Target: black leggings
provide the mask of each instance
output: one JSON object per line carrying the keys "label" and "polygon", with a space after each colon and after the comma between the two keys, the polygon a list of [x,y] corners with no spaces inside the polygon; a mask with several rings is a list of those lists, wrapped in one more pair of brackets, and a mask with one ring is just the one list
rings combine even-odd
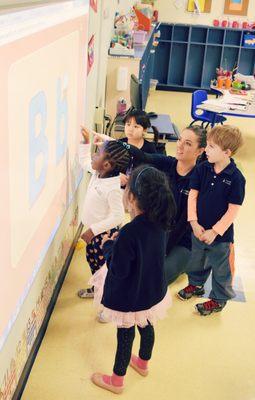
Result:
{"label": "black leggings", "polygon": [[[114,366],[113,371],[116,375],[121,376],[125,376],[131,357],[133,343],[135,336],[135,325],[130,328],[117,328],[117,349],[116,353]],[[153,326],[150,324],[143,328],[137,326],[140,336],[140,344],[139,357],[144,360],[150,360],[154,343],[155,337],[154,330]]]}

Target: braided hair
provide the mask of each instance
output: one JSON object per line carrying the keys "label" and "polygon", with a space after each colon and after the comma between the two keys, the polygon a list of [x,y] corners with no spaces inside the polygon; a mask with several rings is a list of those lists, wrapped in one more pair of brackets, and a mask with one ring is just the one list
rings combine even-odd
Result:
{"label": "braided hair", "polygon": [[104,145],[104,149],[105,157],[110,163],[112,166],[112,174],[114,174],[125,173],[128,168],[130,164],[130,157],[129,153],[128,148],[124,146],[121,142],[115,141],[106,141]]}
{"label": "braided hair", "polygon": [[139,209],[146,215],[148,219],[156,225],[165,230],[170,230],[171,228],[176,211],[176,206],[173,194],[171,190],[167,179],[164,173],[153,167],[148,165],[143,165],[133,170],[128,184],[129,190],[134,196],[137,202]]}
{"label": "braided hair", "polygon": [[198,147],[201,148],[206,147],[207,136],[207,132],[205,128],[204,128],[199,125],[193,125],[185,128],[186,130],[190,130],[191,131],[196,135],[198,142]]}

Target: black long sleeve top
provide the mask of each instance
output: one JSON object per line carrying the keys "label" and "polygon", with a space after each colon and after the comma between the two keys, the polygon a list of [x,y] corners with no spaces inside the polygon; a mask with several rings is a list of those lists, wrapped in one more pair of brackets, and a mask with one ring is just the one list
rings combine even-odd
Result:
{"label": "black long sleeve top", "polygon": [[167,284],[165,276],[164,265],[166,238],[165,232],[147,219],[146,215],[141,214],[128,223],[121,229],[116,241],[108,241],[104,244],[103,249],[104,254],[108,267],[108,273],[105,282],[102,303],[105,307],[118,311],[127,312],[132,312],[146,310],[159,303],[165,297],[167,290]]}

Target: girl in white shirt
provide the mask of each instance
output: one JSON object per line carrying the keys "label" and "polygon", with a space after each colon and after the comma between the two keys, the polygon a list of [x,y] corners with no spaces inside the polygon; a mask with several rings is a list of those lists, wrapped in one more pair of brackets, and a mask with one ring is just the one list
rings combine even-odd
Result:
{"label": "girl in white shirt", "polygon": [[[87,261],[93,275],[105,262],[104,257],[100,247],[103,235],[107,232],[115,233],[123,222],[125,214],[122,199],[123,193],[121,189],[120,178],[120,173],[124,173],[127,169],[130,162],[129,152],[121,143],[113,141],[108,141],[91,157],[90,149],[89,132],[83,127],[81,132],[84,140],[80,147],[80,163],[84,169],[92,171],[92,175],[87,190],[82,215],[82,222],[88,228],[80,237],[87,243],[86,252]],[[78,291],[78,296],[82,298],[89,298],[94,297],[94,289],[93,288],[82,289]]]}

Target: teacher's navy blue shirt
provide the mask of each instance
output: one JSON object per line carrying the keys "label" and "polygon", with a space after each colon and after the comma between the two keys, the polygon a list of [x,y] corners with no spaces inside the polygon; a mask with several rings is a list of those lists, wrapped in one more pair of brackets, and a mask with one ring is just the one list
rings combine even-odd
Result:
{"label": "teacher's navy blue shirt", "polygon": [[[230,164],[223,170],[219,173],[215,172],[213,164],[206,161],[196,166],[190,180],[190,188],[199,191],[197,202],[197,209],[198,223],[206,229],[210,229],[221,219],[228,209],[229,204],[242,205],[245,194],[245,178],[236,166],[235,162],[231,159]],[[218,242],[234,242],[234,229],[232,224],[223,235],[224,236],[217,235],[215,241]]]}
{"label": "teacher's navy blue shirt", "polygon": [[175,245],[183,246],[191,250],[191,229],[190,225],[187,221],[187,201],[189,192],[190,178],[192,174],[192,170],[184,176],[179,175],[176,170],[178,161],[175,157],[158,154],[148,154],[143,152],[131,145],[129,151],[138,164],[147,163],[152,165],[166,174],[173,193],[177,208],[177,213],[175,219],[175,225],[169,235],[167,247],[167,255]]}

